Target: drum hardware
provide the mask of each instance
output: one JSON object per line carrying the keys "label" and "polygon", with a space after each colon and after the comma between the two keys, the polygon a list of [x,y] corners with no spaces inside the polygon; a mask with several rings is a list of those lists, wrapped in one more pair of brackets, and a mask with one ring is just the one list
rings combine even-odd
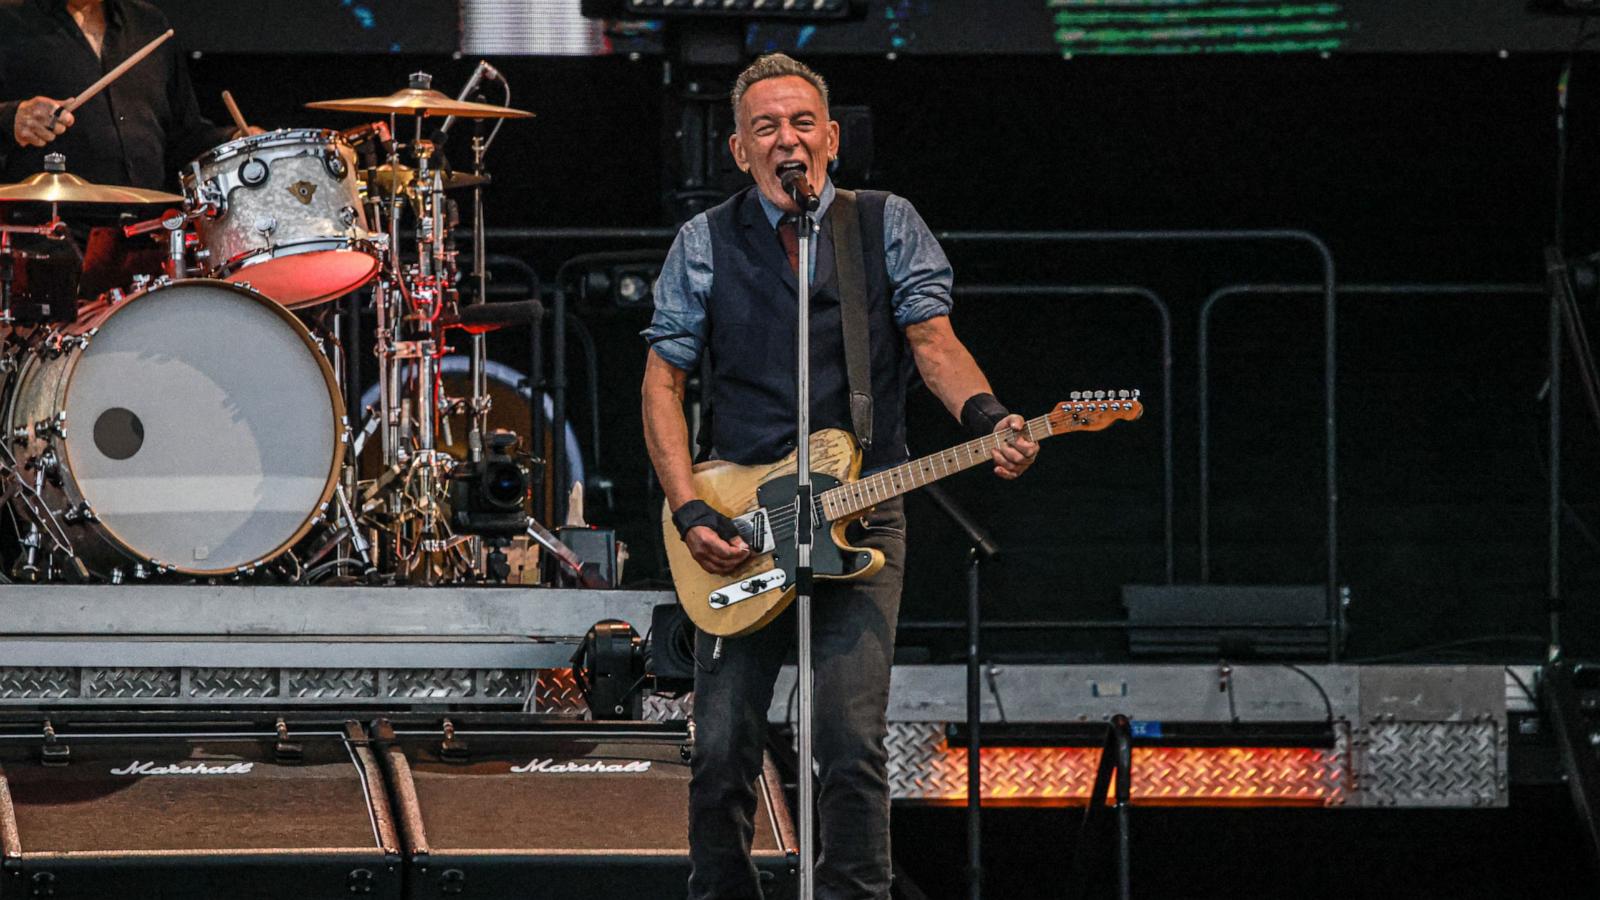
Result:
{"label": "drum hardware", "polygon": [[[484,557],[478,536],[452,526],[449,487],[460,466],[451,416],[466,417],[468,462],[481,463],[490,406],[483,333],[537,316],[476,316],[464,312],[457,289],[456,212],[447,190],[474,189],[475,307],[486,299],[483,196],[485,156],[494,136],[473,135],[473,172],[448,172],[421,120],[441,116],[503,121],[533,114],[505,106],[466,101],[479,76],[453,101],[421,74],[394,96],[319,102],[312,107],[383,115],[389,120],[347,130],[287,129],[234,139],[199,157],[182,173],[183,195],[91,184],[65,172],[65,159],[53,154],[45,172],[0,190],[0,201],[173,205],[178,208],[120,229],[125,237],[165,237],[165,275],[122,276],[128,285],[106,288],[90,304],[71,299],[77,321],[7,333],[0,368],[10,375],[0,419],[0,504],[12,511],[21,532],[20,575],[48,579],[63,575],[121,583],[158,576],[244,579],[278,567],[293,581],[315,581],[337,571],[418,583],[478,581]],[[312,332],[286,312],[349,296],[372,281],[380,391],[371,416],[355,436],[343,416],[345,349],[341,315]],[[0,324],[8,324],[16,257],[9,247],[13,231],[63,239],[67,233],[53,206],[50,224],[0,227]],[[443,382],[446,331],[459,326],[472,336],[470,396],[447,396]],[[363,482],[345,450],[379,433],[384,467],[378,478]],[[415,116],[414,133],[405,144],[392,138],[400,115]],[[414,217],[414,239],[399,242],[405,215]]]}
{"label": "drum hardware", "polygon": [[[20,234],[41,236],[51,240],[64,240],[68,235],[66,223],[59,218],[56,203],[52,202],[50,221],[39,225],[13,225],[0,223],[0,325],[9,325],[12,321],[12,309],[13,291],[16,275],[16,262],[22,254],[12,248],[11,234]],[[74,298],[60,298],[61,302],[70,304]]]}

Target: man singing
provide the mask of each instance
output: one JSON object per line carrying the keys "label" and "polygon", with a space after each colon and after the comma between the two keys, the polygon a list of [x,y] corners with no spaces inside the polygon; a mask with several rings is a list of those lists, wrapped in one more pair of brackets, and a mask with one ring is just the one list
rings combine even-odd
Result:
{"label": "man singing", "polygon": [[[700,566],[717,575],[733,572],[751,553],[726,518],[694,495],[684,396],[688,374],[707,360],[710,380],[703,390],[711,416],[702,443],[711,457],[743,464],[774,463],[795,449],[796,386],[797,206],[784,189],[779,171],[799,165],[820,200],[809,265],[814,287],[810,316],[812,427],[849,429],[863,445],[863,474],[906,461],[904,410],[908,365],[975,437],[1025,425],[997,401],[986,378],[950,326],[952,272],[945,254],[909,202],[885,192],[839,190],[827,175],[839,145],[839,124],[830,120],[827,85],[816,72],[784,54],[764,55],[738,76],[731,91],[737,131],[729,139],[734,160],[755,184],[682,226],[660,275],[641,396],[646,443],[681,537]],[[880,505],[850,531],[851,544],[883,550],[888,562],[874,577],[855,581],[816,583],[813,610],[820,855],[815,881],[818,898],[888,900],[890,887],[886,709],[905,554],[904,508],[899,498]],[[762,631],[725,640],[718,654],[711,636],[698,635],[695,689],[696,743],[690,792],[691,900],[760,900],[757,872],[750,859],[755,795],[775,678],[795,640],[794,615],[787,611]],[[847,360],[845,294],[832,236],[844,216],[859,225],[869,371],[852,380]],[[1020,436],[994,452],[995,474],[1015,479],[1035,460],[1037,443]],[[852,409],[851,393],[871,395],[870,410]]]}

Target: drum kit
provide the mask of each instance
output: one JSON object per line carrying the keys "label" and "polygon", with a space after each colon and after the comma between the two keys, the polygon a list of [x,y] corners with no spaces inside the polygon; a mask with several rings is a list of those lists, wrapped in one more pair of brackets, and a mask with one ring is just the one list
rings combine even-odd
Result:
{"label": "drum kit", "polygon": [[[0,225],[0,371],[4,376],[0,450],[0,496],[19,542],[10,576],[24,580],[267,579],[310,584],[336,579],[411,584],[504,581],[503,546],[526,526],[536,539],[549,535],[524,513],[531,455],[504,453],[515,441],[490,430],[484,331],[533,318],[526,304],[500,304],[510,315],[462,303],[450,190],[474,190],[474,303],[485,301],[482,206],[483,160],[495,133],[472,136],[473,172],[452,174],[422,127],[428,118],[501,120],[531,116],[523,110],[447,97],[420,74],[394,95],[311,102],[310,108],[382,117],[352,130],[286,129],[239,137],[195,159],[182,174],[182,195],[89,183],[68,173],[58,155],[23,183],[0,185],[0,211],[14,203],[48,204],[50,219],[41,225]],[[78,256],[51,251],[71,244],[61,208],[168,205],[171,211],[121,229],[165,258],[163,269],[90,299],[76,297]],[[357,343],[326,304],[364,303],[371,297],[379,396],[358,433],[346,417],[347,351]],[[467,397],[444,397],[443,365],[449,329],[470,325],[472,390]],[[500,514],[498,530],[472,527],[473,492],[452,483],[494,471],[480,487]],[[469,422],[466,460],[447,453],[451,413]],[[370,479],[354,463],[370,437],[381,463]],[[484,468],[486,450],[519,466],[523,476]]]}

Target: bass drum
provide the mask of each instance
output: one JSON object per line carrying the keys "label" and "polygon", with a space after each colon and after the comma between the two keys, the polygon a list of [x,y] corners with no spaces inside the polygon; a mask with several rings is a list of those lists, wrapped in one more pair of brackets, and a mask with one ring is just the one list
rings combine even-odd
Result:
{"label": "bass drum", "polygon": [[44,499],[58,514],[79,559],[101,578],[135,566],[196,576],[243,574],[280,555],[306,534],[336,487],[344,453],[346,422],[331,367],[303,325],[288,310],[253,290],[226,282],[199,279],[160,284],[95,313],[47,341],[51,348],[24,358],[4,421],[18,458],[45,472]]}

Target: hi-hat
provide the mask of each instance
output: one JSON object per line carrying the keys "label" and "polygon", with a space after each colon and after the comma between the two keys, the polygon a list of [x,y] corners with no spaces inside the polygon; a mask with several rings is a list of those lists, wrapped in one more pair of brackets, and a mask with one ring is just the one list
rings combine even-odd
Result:
{"label": "hi-hat", "polygon": [[183,203],[183,196],[158,191],[122,186],[96,185],[70,173],[46,171],[34,175],[16,184],[0,185],[0,202],[94,203],[132,205]]}
{"label": "hi-hat", "polygon": [[462,118],[525,118],[534,116],[532,112],[489,104],[455,100],[437,90],[409,87],[387,96],[337,99],[307,103],[307,107],[312,109],[371,114],[386,114],[395,113],[426,116],[454,116]]}

